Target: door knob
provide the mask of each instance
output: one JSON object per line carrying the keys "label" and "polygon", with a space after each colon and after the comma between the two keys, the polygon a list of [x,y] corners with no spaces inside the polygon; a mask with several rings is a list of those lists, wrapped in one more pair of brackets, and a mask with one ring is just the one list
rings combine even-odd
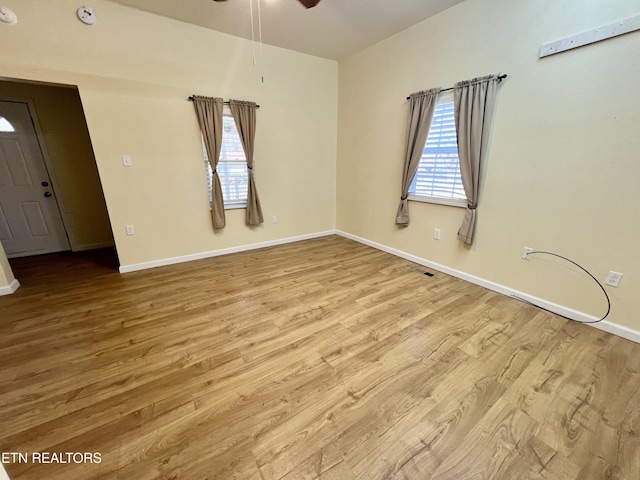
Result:
{"label": "door knob", "polygon": [[47,191],[47,192],[44,193],[44,197],[48,197],[47,198],[52,196],[52,193]]}
{"label": "door knob", "polygon": [[44,180],[41,184],[41,186],[45,187],[49,186],[49,183],[45,181]]}

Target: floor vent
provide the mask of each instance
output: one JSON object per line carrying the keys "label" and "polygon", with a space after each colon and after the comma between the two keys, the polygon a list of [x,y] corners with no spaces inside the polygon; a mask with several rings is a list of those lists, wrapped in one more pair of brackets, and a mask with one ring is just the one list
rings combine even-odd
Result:
{"label": "floor vent", "polygon": [[435,274],[431,272],[419,269],[415,269],[415,271],[425,276],[429,277],[433,277]]}

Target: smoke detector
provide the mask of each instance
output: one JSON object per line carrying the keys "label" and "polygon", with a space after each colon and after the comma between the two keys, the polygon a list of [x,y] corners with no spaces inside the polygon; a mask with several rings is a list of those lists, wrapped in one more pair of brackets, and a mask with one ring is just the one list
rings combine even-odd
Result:
{"label": "smoke detector", "polygon": [[17,23],[17,17],[15,13],[9,9],[4,7],[0,7],[0,21],[1,21],[8,24],[13,25]]}
{"label": "smoke detector", "polygon": [[81,21],[87,25],[94,25],[96,22],[96,17],[91,8],[84,6],[77,9],[77,15],[80,21]]}

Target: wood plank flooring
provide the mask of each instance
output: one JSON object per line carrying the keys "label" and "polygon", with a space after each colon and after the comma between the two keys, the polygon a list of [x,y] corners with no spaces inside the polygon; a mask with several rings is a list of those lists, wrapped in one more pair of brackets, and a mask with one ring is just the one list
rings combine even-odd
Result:
{"label": "wood plank flooring", "polygon": [[0,297],[0,452],[100,452],[102,462],[81,464],[7,463],[6,469],[13,480],[63,480],[240,479],[244,480],[505,479],[640,479],[640,345],[561,318],[438,272],[432,278],[417,273],[415,264],[336,236],[318,239],[124,275],[120,275],[99,256],[60,254],[11,262],[22,287],[12,296]]}

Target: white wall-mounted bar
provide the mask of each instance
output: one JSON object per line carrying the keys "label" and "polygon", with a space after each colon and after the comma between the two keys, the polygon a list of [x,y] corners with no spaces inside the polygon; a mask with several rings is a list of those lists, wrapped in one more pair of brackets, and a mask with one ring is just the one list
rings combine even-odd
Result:
{"label": "white wall-mounted bar", "polygon": [[540,58],[583,46],[635,31],[640,30],[640,15],[636,15],[601,27],[546,44],[541,47],[539,56]]}

